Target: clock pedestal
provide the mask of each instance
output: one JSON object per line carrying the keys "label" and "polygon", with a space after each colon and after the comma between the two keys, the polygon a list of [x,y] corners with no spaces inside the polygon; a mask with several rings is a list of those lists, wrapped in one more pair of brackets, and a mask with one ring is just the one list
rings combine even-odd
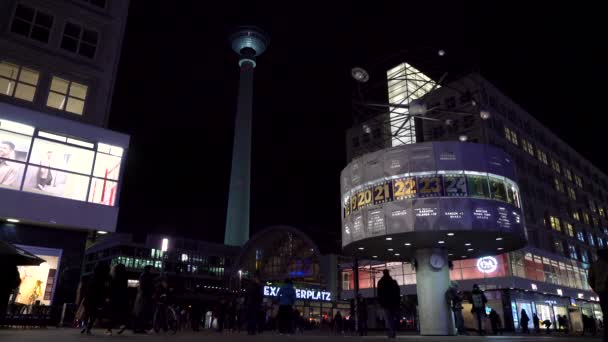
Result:
{"label": "clock pedestal", "polygon": [[417,264],[416,274],[418,303],[420,320],[420,335],[455,335],[454,325],[451,311],[446,300],[445,294],[450,284],[447,250],[441,248],[418,249],[415,253]]}

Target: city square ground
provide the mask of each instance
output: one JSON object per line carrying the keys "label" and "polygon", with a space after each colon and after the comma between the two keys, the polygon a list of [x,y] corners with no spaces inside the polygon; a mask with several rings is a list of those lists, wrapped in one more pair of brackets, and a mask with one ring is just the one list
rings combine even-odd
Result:
{"label": "city square ground", "polygon": [[[378,334],[364,337],[352,336],[329,336],[311,332],[300,335],[283,336],[273,333],[251,336],[236,333],[232,334],[220,334],[209,332],[194,333],[190,331],[180,331],[174,336],[162,334],[136,335],[126,331],[123,335],[104,336],[103,330],[94,330],[91,336],[81,335],[77,329],[66,329],[50,328],[46,329],[0,329],[0,342],[56,342],[87,341],[157,341],[186,342],[193,341],[202,342],[207,341],[211,342],[232,341],[266,341],[271,342],[292,341],[317,341],[321,342],[344,341],[370,341],[387,340],[385,336]],[[397,340],[404,341],[421,341],[428,342],[455,341],[519,341],[523,342],[532,341],[601,341],[601,337],[579,336],[515,335],[491,336],[480,337],[476,336],[461,336],[439,337],[411,335],[405,334],[397,336]]]}

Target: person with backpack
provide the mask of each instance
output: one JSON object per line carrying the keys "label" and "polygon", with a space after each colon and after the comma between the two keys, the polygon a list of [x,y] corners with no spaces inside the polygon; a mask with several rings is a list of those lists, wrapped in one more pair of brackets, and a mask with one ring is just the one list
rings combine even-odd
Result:
{"label": "person with backpack", "polygon": [[471,313],[473,313],[477,319],[478,325],[478,332],[480,336],[485,334],[482,328],[483,320],[486,314],[485,310],[487,299],[484,293],[477,284],[474,284],[471,296],[472,300],[472,308]]}
{"label": "person with backpack", "polygon": [[385,316],[385,322],[387,326],[387,334],[389,338],[396,338],[396,321],[401,298],[400,293],[400,289],[398,283],[391,277],[388,268],[383,271],[383,277],[379,280],[377,288],[378,292],[378,297],[380,305],[384,310]]}
{"label": "person with backpack", "polygon": [[[592,263],[589,269],[588,276],[588,283],[595,293],[598,294],[603,317],[607,317],[608,313],[608,248],[605,248],[597,250],[597,260]],[[608,342],[608,329],[604,329],[603,336],[603,341]],[[595,320],[593,320],[593,325],[595,325]]]}

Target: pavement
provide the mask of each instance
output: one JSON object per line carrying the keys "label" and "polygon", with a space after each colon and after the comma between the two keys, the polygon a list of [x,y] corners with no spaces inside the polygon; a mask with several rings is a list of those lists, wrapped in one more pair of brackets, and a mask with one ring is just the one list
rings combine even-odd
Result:
{"label": "pavement", "polygon": [[[80,335],[79,330],[66,328],[48,328],[46,329],[0,329],[0,342],[67,342],[76,341],[80,342],[99,341],[132,342],[147,341],[193,342],[252,341],[284,342],[305,341],[321,342],[340,341],[351,342],[360,341],[373,341],[388,340],[384,335],[377,335],[361,337],[357,336],[332,336],[322,335],[317,332],[310,332],[303,335],[280,335],[273,333],[266,333],[261,335],[251,336],[237,333],[231,334],[221,334],[210,332],[202,332],[196,333],[189,331],[180,331],[174,336],[163,334],[137,335],[127,332],[122,335],[105,336],[103,330],[94,330],[92,336]],[[562,336],[530,335],[476,336],[455,336],[447,337],[410,335],[398,335],[396,341],[410,341],[439,342],[448,341],[452,342],[477,341],[514,341],[518,342],[539,341],[602,341],[599,337]]]}

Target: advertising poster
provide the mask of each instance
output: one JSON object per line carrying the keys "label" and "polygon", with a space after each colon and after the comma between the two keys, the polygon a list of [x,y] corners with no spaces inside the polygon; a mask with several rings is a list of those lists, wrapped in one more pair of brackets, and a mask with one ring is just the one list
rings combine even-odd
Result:
{"label": "advertising poster", "polygon": [[402,201],[400,202],[394,202],[388,203],[384,205],[386,215],[387,225],[387,234],[401,233],[413,231],[414,227],[413,214],[412,210],[411,201]]}
{"label": "advertising poster", "polygon": [[437,230],[440,216],[439,200],[434,198],[426,198],[422,199],[414,199],[412,202],[412,209],[414,216],[414,226],[416,231],[424,231]]}

